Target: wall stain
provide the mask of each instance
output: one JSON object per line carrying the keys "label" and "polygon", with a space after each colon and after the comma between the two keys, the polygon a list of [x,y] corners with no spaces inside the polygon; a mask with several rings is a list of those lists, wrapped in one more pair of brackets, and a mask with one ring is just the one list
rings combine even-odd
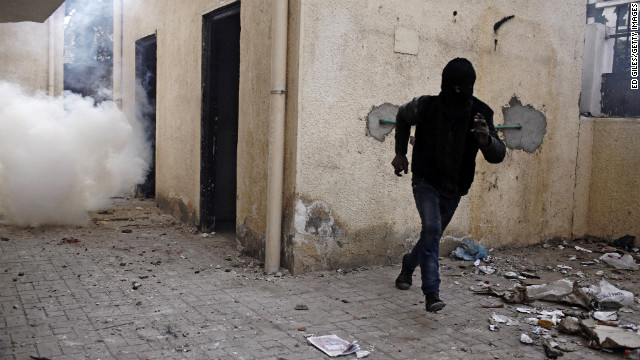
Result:
{"label": "wall stain", "polygon": [[166,197],[161,191],[157,191],[156,200],[158,207],[172,215],[178,218],[182,222],[194,226],[199,226],[199,218],[193,206],[189,204],[185,204],[182,200],[176,198],[172,198]]}

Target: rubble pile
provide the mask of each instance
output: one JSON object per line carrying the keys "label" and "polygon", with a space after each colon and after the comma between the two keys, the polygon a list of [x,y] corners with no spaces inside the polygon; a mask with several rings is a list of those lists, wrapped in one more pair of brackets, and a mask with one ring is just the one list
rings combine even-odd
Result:
{"label": "rubble pile", "polygon": [[[611,243],[598,239],[583,239],[571,242],[559,239],[547,241],[540,246],[546,250],[553,249],[556,257],[536,256],[535,250],[523,252],[528,255],[519,255],[517,249],[488,250],[482,257],[474,258],[475,254],[482,253],[483,247],[467,238],[459,242],[460,246],[450,253],[451,259],[466,260],[457,266],[464,271],[453,276],[476,277],[476,284],[468,288],[475,294],[500,298],[503,303],[483,307],[502,309],[500,313],[494,312],[488,320],[490,331],[499,331],[504,327],[519,327],[519,342],[526,346],[541,346],[546,358],[555,359],[567,352],[578,351],[577,344],[607,352],[638,352],[640,348],[640,334],[636,313],[640,311],[640,298],[634,292],[639,290],[637,276],[639,253],[632,236],[625,236]],[[453,266],[446,270],[454,270]]]}

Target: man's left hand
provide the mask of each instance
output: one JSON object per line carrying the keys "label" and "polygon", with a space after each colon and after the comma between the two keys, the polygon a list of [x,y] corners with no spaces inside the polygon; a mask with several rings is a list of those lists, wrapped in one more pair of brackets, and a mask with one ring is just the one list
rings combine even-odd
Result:
{"label": "man's left hand", "polygon": [[480,146],[487,146],[489,143],[489,129],[485,120],[483,116],[478,112],[474,117],[474,127],[471,131],[474,135],[477,142]]}

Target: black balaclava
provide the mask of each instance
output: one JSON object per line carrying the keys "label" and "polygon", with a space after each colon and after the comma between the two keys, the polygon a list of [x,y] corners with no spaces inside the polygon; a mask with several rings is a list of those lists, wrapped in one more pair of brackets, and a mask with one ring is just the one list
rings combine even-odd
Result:
{"label": "black balaclava", "polygon": [[[467,115],[470,110],[473,93],[473,88],[476,78],[476,74],[471,62],[464,58],[455,58],[448,63],[443,70],[440,96],[441,102],[444,106],[443,110],[447,113],[455,117],[461,117]],[[455,86],[459,86],[461,91],[458,94],[455,90]]]}

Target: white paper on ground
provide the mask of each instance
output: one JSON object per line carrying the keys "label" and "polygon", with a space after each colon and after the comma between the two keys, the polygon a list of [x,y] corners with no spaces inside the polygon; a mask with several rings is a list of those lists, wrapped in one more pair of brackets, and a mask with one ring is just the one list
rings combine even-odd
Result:
{"label": "white paper on ground", "polygon": [[306,338],[310,343],[322,351],[330,357],[334,357],[342,355],[348,355],[360,350],[359,346],[356,342],[350,343],[340,338],[336,334],[322,336],[312,337]]}

